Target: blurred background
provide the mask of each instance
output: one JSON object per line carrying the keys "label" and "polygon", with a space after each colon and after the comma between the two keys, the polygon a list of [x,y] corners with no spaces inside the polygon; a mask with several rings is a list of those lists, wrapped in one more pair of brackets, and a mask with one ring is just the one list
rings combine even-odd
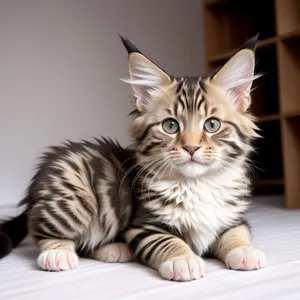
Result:
{"label": "blurred background", "polygon": [[202,2],[195,0],[151,0],[100,0],[53,0],[49,1],[31,0],[0,0],[0,137],[0,205],[15,205],[22,197],[32,175],[37,158],[46,146],[59,143],[66,139],[76,140],[85,139],[89,140],[94,136],[98,137],[102,135],[117,138],[125,147],[129,142],[127,130],[130,118],[126,116],[132,109],[132,98],[131,87],[118,79],[128,77],[127,54],[120,40],[118,33],[127,37],[157,63],[174,75],[202,75],[205,70],[202,12]]}
{"label": "blurred background", "polygon": [[49,1],[31,0],[0,0],[0,136],[1,140],[0,155],[0,205],[14,205],[21,199],[32,175],[37,158],[48,145],[57,144],[67,139],[78,141],[82,139],[90,140],[101,135],[118,139],[123,146],[129,145],[128,127],[130,119],[127,115],[132,109],[132,92],[130,86],[118,80],[128,76],[127,54],[117,33],[129,38],[139,48],[159,65],[173,75],[203,75],[223,65],[247,39],[259,33],[259,41],[256,53],[256,71],[264,75],[253,86],[251,111],[256,115],[264,138],[255,143],[256,152],[252,157],[253,162],[252,173],[256,194],[284,194],[286,208],[300,208],[300,186],[298,182],[300,177],[300,97],[300,0],[294,0],[184,0],[53,0]]}

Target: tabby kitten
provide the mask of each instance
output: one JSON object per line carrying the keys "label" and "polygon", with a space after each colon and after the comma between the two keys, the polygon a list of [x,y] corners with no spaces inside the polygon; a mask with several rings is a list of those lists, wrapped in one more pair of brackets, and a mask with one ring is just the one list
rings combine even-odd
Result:
{"label": "tabby kitten", "polygon": [[237,270],[252,270],[264,267],[266,259],[264,253],[251,246],[250,230],[242,218],[249,207],[250,189],[250,180],[247,175],[249,155],[252,150],[251,142],[258,136],[254,118],[248,111],[250,104],[250,92],[253,80],[259,76],[254,75],[256,37],[251,39],[216,73],[208,77],[184,77],[176,78],[169,75],[144,55],[127,39],[121,37],[128,54],[130,79],[123,80],[131,84],[135,98],[135,107],[131,129],[133,147],[123,148],[117,143],[104,138],[93,143],[84,141],[80,143],[70,142],[52,148],[44,154],[21,205],[26,205],[25,213],[2,224],[0,232],[1,256],[4,256],[26,236],[28,230],[40,251],[37,262],[40,269],[54,271],[74,269],[78,264],[78,254],[106,262],[122,262],[136,260],[157,270],[164,279],[179,281],[187,281],[201,278],[204,274],[204,262],[201,257],[208,255],[218,258],[229,268]]}

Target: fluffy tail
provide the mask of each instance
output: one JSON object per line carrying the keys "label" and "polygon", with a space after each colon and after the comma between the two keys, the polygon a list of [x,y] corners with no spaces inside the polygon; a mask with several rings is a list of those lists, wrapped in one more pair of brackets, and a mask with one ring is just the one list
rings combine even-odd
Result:
{"label": "fluffy tail", "polygon": [[27,223],[27,214],[28,213],[24,212],[22,214],[12,219],[5,221],[1,224],[0,225],[0,259],[9,254],[13,248],[19,244],[27,235],[28,234]]}

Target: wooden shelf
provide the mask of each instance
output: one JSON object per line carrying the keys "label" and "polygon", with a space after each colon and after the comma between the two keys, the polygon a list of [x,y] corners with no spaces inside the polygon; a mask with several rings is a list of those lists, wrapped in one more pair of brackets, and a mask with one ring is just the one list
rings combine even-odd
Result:
{"label": "wooden shelf", "polygon": [[294,111],[296,112],[292,112],[284,113],[283,116],[285,118],[291,118],[300,117],[300,111]]}
{"label": "wooden shelf", "polygon": [[[257,44],[257,48],[258,50],[271,45],[275,45],[278,41],[287,41],[296,39],[300,39],[300,31],[296,31],[294,32],[288,33],[278,37],[272,37],[258,42]],[[222,53],[221,53],[210,58],[209,59],[209,63],[214,64],[222,63],[223,62],[228,59],[238,51],[238,48],[232,50]]]}
{"label": "wooden shelf", "polygon": [[[238,48],[236,48],[236,49],[225,52],[218,55],[212,56],[214,57],[209,58],[209,63],[214,64],[216,64],[220,62],[223,62],[228,59],[238,51]],[[259,49],[275,44],[278,40],[278,38],[276,37],[272,37],[258,42],[257,45],[257,49]]]}
{"label": "wooden shelf", "polygon": [[280,120],[280,115],[278,114],[273,114],[271,115],[266,115],[259,117],[258,116],[258,121],[261,122],[269,122],[271,121]]}
{"label": "wooden shelf", "polygon": [[272,186],[283,185],[284,183],[284,179],[268,179],[264,180],[258,180],[257,185],[260,186]]}
{"label": "wooden shelf", "polygon": [[280,104],[283,115],[288,116],[297,114],[300,110],[300,100],[299,102],[300,87],[300,39],[293,38],[285,41],[284,43],[280,43],[278,48],[279,52],[279,58],[278,62],[281,74],[281,78],[280,82],[282,87],[280,90]]}
{"label": "wooden shelf", "polygon": [[300,1],[298,0],[274,0],[276,8],[276,22],[277,32],[279,36],[288,35],[295,32],[300,31],[300,18],[299,14],[300,10]]}
{"label": "wooden shelf", "polygon": [[299,30],[291,32],[290,32],[280,35],[279,38],[281,41],[287,41],[291,40],[298,39],[300,38],[300,30],[298,31]]}
{"label": "wooden shelf", "polygon": [[299,208],[299,195],[300,161],[299,157],[300,151],[300,118],[290,118],[288,119],[284,119],[282,123],[283,141],[284,157],[283,157],[285,169],[285,191],[286,201],[287,207],[292,208]]}
{"label": "wooden shelf", "polygon": [[209,6],[211,5],[222,4],[227,2],[229,0],[204,0],[204,3]]}
{"label": "wooden shelf", "polygon": [[276,37],[272,37],[264,40],[259,41],[257,44],[257,48],[258,50],[265,47],[269,47],[268,46],[276,44],[276,43],[278,40],[278,38]]}
{"label": "wooden shelf", "polygon": [[285,194],[286,208],[300,208],[300,186],[298,182],[300,177],[300,63],[300,0],[264,0],[264,8],[261,4],[261,0],[203,0],[206,43],[206,60],[208,72],[220,67],[235,54],[246,40],[258,33],[260,40],[257,45],[256,58],[256,72],[264,75],[255,81],[252,94],[251,111],[257,118],[263,138],[258,140],[255,144],[256,153],[251,158],[257,169],[256,176],[256,185],[262,190],[273,192],[278,191]]}

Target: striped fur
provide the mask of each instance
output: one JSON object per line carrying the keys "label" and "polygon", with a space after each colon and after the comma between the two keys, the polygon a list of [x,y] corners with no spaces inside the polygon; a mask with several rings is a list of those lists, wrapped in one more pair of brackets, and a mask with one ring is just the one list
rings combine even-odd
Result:
{"label": "striped fur", "polygon": [[[216,74],[209,77],[171,77],[159,68],[126,39],[122,40],[129,53],[130,84],[133,88],[136,102],[131,129],[132,145],[127,149],[108,139],[97,140],[93,143],[84,141],[80,143],[68,142],[61,146],[53,147],[44,154],[21,205],[27,205],[24,214],[28,223],[28,229],[41,252],[38,258],[38,267],[47,270],[68,270],[76,267],[78,263],[78,254],[108,262],[136,260],[158,270],[163,278],[180,281],[198,279],[204,275],[204,262],[200,256],[212,255],[223,261],[229,268],[246,270],[263,267],[265,260],[264,254],[251,246],[249,227],[243,222],[243,217],[249,206],[250,195],[249,156],[252,150],[252,142],[258,135],[254,117],[247,111],[250,104],[249,89],[255,76],[248,71],[252,63],[253,49],[243,49]],[[7,231],[3,223],[0,238],[13,240],[13,234]],[[241,78],[236,77],[240,66],[235,63],[245,60],[245,69],[241,68]],[[207,129],[216,124],[221,125],[214,133]],[[207,122],[210,118],[214,118],[213,123]],[[164,123],[172,118],[171,123]]]}

